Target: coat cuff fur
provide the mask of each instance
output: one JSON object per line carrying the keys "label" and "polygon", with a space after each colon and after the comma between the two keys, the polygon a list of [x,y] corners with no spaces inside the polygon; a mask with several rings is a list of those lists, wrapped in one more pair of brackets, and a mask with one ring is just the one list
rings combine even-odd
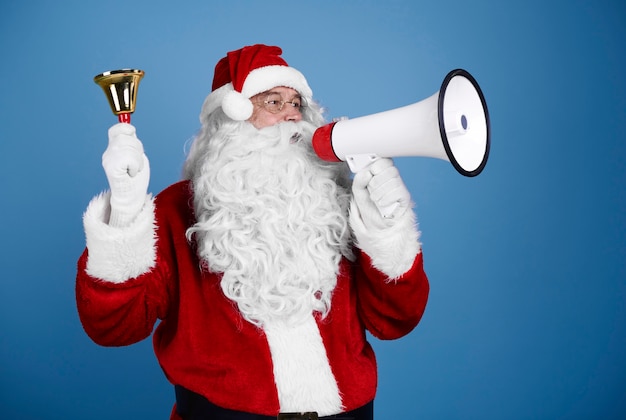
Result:
{"label": "coat cuff fur", "polygon": [[392,279],[398,279],[413,266],[416,256],[421,252],[420,233],[417,228],[416,215],[410,208],[392,224],[387,226],[365,226],[361,218],[359,210],[353,201],[350,213],[350,221],[357,247],[367,254],[371,259],[374,267]]}
{"label": "coat cuff fur", "polygon": [[134,221],[126,227],[120,228],[109,226],[107,222],[110,212],[110,192],[105,192],[93,198],[83,216],[83,223],[85,231],[88,254],[86,272],[92,277],[111,282],[120,283],[143,274],[154,267],[156,259],[156,228],[154,212],[155,208],[153,199],[151,195],[146,196],[144,207]]}

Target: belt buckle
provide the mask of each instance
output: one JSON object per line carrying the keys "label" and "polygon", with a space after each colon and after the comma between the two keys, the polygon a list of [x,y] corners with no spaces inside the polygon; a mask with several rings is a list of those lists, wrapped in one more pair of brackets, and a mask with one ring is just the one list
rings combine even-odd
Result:
{"label": "belt buckle", "polygon": [[318,416],[317,412],[308,412],[298,413],[292,412],[294,413],[282,413],[278,414],[277,419],[278,420],[318,420]]}

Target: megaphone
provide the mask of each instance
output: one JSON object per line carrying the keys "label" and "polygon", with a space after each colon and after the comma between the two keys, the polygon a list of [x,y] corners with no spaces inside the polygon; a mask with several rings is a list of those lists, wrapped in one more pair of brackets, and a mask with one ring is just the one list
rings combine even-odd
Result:
{"label": "megaphone", "polygon": [[418,156],[437,158],[449,161],[460,174],[470,177],[480,174],[486,165],[490,147],[490,125],[487,107],[483,94],[476,80],[464,69],[456,69],[447,74],[439,91],[428,98],[407,106],[362,117],[337,121],[318,128],[313,135],[313,147],[318,157],[326,161],[346,161],[353,172],[357,172],[378,158],[387,157]]}

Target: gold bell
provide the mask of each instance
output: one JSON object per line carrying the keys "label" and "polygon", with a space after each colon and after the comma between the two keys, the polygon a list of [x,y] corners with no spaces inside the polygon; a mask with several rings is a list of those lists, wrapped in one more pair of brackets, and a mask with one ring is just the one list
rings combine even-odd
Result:
{"label": "gold bell", "polygon": [[120,122],[130,123],[130,116],[135,110],[137,90],[140,81],[144,74],[143,70],[133,69],[121,69],[106,72],[99,74],[94,77],[94,82],[98,84],[103,90],[109,102],[111,109],[115,115],[117,115]]}

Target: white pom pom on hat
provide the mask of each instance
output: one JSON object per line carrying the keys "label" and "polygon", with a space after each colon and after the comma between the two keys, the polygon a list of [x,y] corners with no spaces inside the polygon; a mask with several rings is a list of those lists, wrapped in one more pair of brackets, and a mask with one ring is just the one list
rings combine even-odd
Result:
{"label": "white pom pom on hat", "polygon": [[218,62],[215,68],[212,91],[207,97],[203,105],[202,114],[206,116],[221,106],[225,114],[234,120],[243,121],[251,117],[253,110],[253,105],[249,98],[253,96],[278,86],[283,86],[295,89],[304,97],[312,97],[312,92],[304,76],[296,69],[288,66],[285,60],[281,57],[282,51],[281,47],[256,44],[230,52]]}
{"label": "white pom pom on hat", "polygon": [[251,101],[242,94],[234,90],[227,92],[222,100],[222,108],[227,115],[234,120],[243,121],[248,119],[252,116],[253,110],[253,105]]}

